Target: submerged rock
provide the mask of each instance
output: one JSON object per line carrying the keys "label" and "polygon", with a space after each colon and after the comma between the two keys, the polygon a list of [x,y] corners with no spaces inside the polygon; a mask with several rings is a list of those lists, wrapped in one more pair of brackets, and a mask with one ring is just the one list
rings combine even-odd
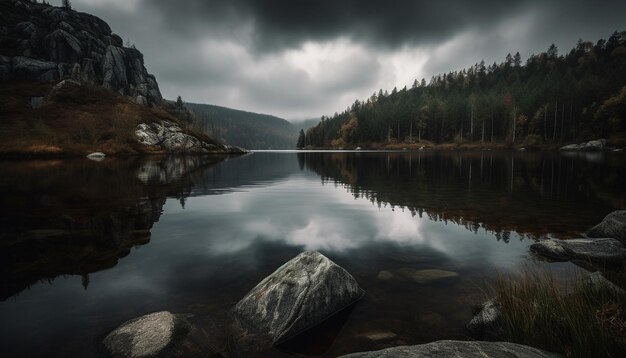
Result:
{"label": "submerged rock", "polygon": [[109,353],[116,357],[151,357],[163,352],[166,347],[171,344],[174,340],[183,337],[178,337],[178,333],[186,331],[186,322],[182,319],[166,311],[162,311],[145,315],[131,320],[124,323],[106,336],[103,342]]}
{"label": "submerged rock", "polygon": [[353,304],[363,296],[363,291],[353,277],[345,270],[318,252],[307,251],[300,254],[279,268],[250,291],[234,308],[235,315],[243,324],[251,327],[261,334],[267,337],[272,345],[278,344],[315,325]]}
{"label": "submerged rock", "polygon": [[559,260],[579,259],[605,262],[609,263],[614,262],[620,262],[626,258],[626,248],[620,241],[610,238],[600,238],[596,239],[576,239],[562,240],[552,239],[541,241],[530,246],[531,251],[535,252],[543,256],[554,259]]}
{"label": "submerged rock", "polygon": [[623,243],[626,243],[626,210],[619,211],[615,211],[607,215],[600,224],[596,225],[587,232],[587,236],[593,238],[607,238],[607,237],[616,239]]}
{"label": "submerged rock", "polygon": [[403,358],[420,357],[458,357],[471,358],[498,357],[521,358],[551,358],[560,357],[558,355],[527,346],[513,343],[503,342],[461,341],[443,340],[425,344],[410,346],[400,346],[376,351],[355,353],[341,356],[343,358],[395,358],[399,357]]}
{"label": "submerged rock", "polygon": [[359,337],[361,337],[374,342],[379,342],[388,341],[396,338],[397,336],[398,335],[393,332],[387,331],[373,331],[375,332],[370,332],[359,335]]}
{"label": "submerged rock", "polygon": [[435,283],[452,280],[458,278],[459,274],[455,272],[437,269],[416,270],[411,268],[405,268],[398,270],[398,273],[405,278],[413,281],[420,284],[426,284]]}
{"label": "submerged rock", "polygon": [[484,303],[481,309],[466,326],[468,330],[477,336],[483,339],[497,339],[502,336],[502,316],[499,308],[495,300],[491,299]]}
{"label": "submerged rock", "polygon": [[394,276],[392,272],[385,270],[381,271],[380,271],[377,276],[377,279],[383,281],[387,281],[393,278]]}

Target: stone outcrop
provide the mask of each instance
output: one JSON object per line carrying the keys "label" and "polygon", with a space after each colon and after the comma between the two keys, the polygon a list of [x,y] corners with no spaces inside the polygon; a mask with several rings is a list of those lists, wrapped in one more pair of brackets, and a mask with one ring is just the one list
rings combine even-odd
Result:
{"label": "stone outcrop", "polygon": [[626,244],[626,210],[619,211],[615,211],[607,215],[600,224],[596,225],[587,232],[587,236],[593,238],[614,238],[625,244]]}
{"label": "stone outcrop", "polygon": [[400,346],[376,351],[355,353],[342,356],[340,358],[381,358],[442,357],[446,357],[483,358],[487,357],[530,358],[550,358],[561,357],[558,355],[527,346],[513,343],[503,342],[459,341],[453,341],[445,340],[425,344],[410,346]]}
{"label": "stone outcrop", "polygon": [[159,121],[161,122],[143,123],[139,124],[136,129],[135,134],[139,142],[147,146],[156,146],[169,153],[203,154],[212,153],[244,153],[248,151],[240,148],[228,146],[216,143],[209,143],[197,137],[184,132],[182,128],[175,123],[167,121]]}
{"label": "stone outcrop", "polygon": [[46,81],[51,81],[69,78],[85,83],[100,85],[130,97],[136,103],[144,105],[159,105],[162,99],[155,77],[149,74],[144,66],[142,54],[132,46],[124,47],[121,38],[112,32],[108,24],[97,17],[69,9],[21,0],[6,0],[0,6],[0,80],[20,79]]}
{"label": "stone outcrop", "polygon": [[540,241],[530,246],[531,251],[543,256],[556,260],[563,261],[573,259],[578,259],[587,260],[595,262],[614,263],[622,262],[626,257],[626,247],[618,240],[611,238],[585,239],[576,239],[562,240],[552,239]]}
{"label": "stone outcrop", "polygon": [[362,297],[363,292],[354,278],[345,270],[318,252],[304,252],[279,268],[250,291],[234,308],[234,314],[243,325],[251,327],[260,334],[267,337],[268,343],[274,345],[282,342],[313,326],[318,324],[338,312],[350,306]]}
{"label": "stone outcrop", "polygon": [[606,145],[606,139],[599,139],[595,140],[578,144],[572,144],[561,147],[559,151],[601,151],[605,149]]}
{"label": "stone outcrop", "polygon": [[145,315],[131,320],[124,323],[107,335],[103,341],[104,345],[110,354],[115,357],[133,358],[148,357],[153,357],[163,353],[166,348],[173,343],[175,339],[180,339],[184,332],[188,330],[188,326],[184,319],[166,311],[162,311]]}

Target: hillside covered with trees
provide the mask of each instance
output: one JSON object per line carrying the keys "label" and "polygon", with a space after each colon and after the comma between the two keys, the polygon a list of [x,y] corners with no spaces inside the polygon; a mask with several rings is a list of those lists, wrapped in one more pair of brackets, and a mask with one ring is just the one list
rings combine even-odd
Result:
{"label": "hillside covered with trees", "polygon": [[306,147],[341,147],[401,145],[440,143],[466,143],[499,144],[509,146],[554,146],[558,144],[606,137],[611,145],[622,146],[626,145],[626,32],[615,32],[606,40],[600,40],[595,43],[581,40],[567,54],[560,54],[555,44],[545,52],[530,56],[524,65],[519,53],[507,55],[504,62],[487,65],[482,61],[469,68],[435,76],[429,81],[416,79],[411,88],[393,89],[390,93],[381,89],[365,100],[357,101],[344,111],[329,117],[322,116],[320,123],[307,131],[304,141]]}
{"label": "hillside covered with trees", "polygon": [[228,144],[249,149],[293,149],[298,135],[298,129],[289,122],[284,119],[269,115],[253,113],[219,106],[205,104],[185,103],[186,107],[194,113],[204,126],[204,130],[212,136],[219,139]]}

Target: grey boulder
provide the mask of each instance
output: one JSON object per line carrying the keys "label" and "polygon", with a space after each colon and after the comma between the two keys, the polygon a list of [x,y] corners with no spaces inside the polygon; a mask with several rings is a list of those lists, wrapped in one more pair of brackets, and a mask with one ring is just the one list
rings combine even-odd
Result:
{"label": "grey boulder", "polygon": [[622,210],[620,211],[615,211],[608,214],[602,221],[602,222],[592,228],[587,232],[587,236],[593,238],[607,238],[607,237],[616,239],[626,244],[626,210]]}
{"label": "grey boulder", "polygon": [[467,329],[474,334],[484,339],[496,339],[502,336],[503,331],[502,324],[502,315],[496,301],[492,299],[487,301],[482,305],[481,309],[472,319],[467,325]]}
{"label": "grey boulder", "polygon": [[162,311],[145,315],[131,320],[124,323],[107,335],[103,341],[103,343],[109,353],[116,357],[152,357],[160,354],[177,338],[182,338],[180,333],[188,329],[187,324],[183,319],[178,317],[167,311]]}
{"label": "grey boulder", "polygon": [[267,338],[272,345],[280,343],[307,329],[312,327],[353,304],[363,296],[363,291],[353,277],[345,270],[318,252],[307,251],[300,254],[280,267],[273,273],[264,279],[245,296],[234,308],[234,314],[243,325],[251,327]]}
{"label": "grey boulder", "polygon": [[446,357],[483,358],[487,357],[500,358],[550,358],[561,357],[558,355],[527,346],[513,343],[503,342],[463,341],[459,341],[443,340],[420,345],[408,346],[401,346],[389,348],[377,351],[355,353],[341,356],[343,358],[389,358]]}
{"label": "grey boulder", "polygon": [[104,160],[106,156],[105,153],[99,152],[95,152],[88,154],[86,157],[91,160],[94,161],[102,161]]}
{"label": "grey boulder", "polygon": [[580,145],[578,144],[569,144],[571,145],[566,145],[560,148],[559,150],[562,151],[579,151],[580,149]]}
{"label": "grey boulder", "polygon": [[181,127],[175,123],[167,121],[161,121],[161,123],[154,122],[150,123],[142,123],[137,126],[135,134],[140,143],[147,146],[157,146],[166,151],[172,153],[207,153],[219,151],[225,151],[225,147],[207,143],[194,136],[185,133]]}
{"label": "grey boulder", "polygon": [[583,142],[580,146],[580,150],[583,151],[599,151],[603,150],[606,144],[606,140],[604,139],[597,139],[599,140],[594,140],[584,143]]}
{"label": "grey boulder", "polygon": [[584,239],[578,239],[560,240],[554,239],[544,240],[531,245],[530,250],[538,254],[556,260],[562,260],[579,259],[604,262],[610,263],[615,262],[620,262],[626,258],[626,248],[620,241],[610,238]]}
{"label": "grey boulder", "polygon": [[564,146],[559,149],[561,151],[601,151],[605,148],[606,144],[606,139],[597,139],[599,140],[594,140],[577,144],[572,144]]}

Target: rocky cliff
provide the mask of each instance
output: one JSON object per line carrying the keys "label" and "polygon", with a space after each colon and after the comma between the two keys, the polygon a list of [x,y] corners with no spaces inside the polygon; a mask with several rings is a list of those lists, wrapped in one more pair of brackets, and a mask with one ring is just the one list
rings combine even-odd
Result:
{"label": "rocky cliff", "polygon": [[160,104],[162,99],[155,77],[147,72],[143,62],[143,54],[133,47],[124,47],[121,37],[113,33],[107,23],[95,16],[65,8],[56,7],[24,0],[3,0],[0,4],[0,80],[31,80],[50,81],[71,78],[87,84],[99,85],[130,97],[135,103],[154,106]]}

